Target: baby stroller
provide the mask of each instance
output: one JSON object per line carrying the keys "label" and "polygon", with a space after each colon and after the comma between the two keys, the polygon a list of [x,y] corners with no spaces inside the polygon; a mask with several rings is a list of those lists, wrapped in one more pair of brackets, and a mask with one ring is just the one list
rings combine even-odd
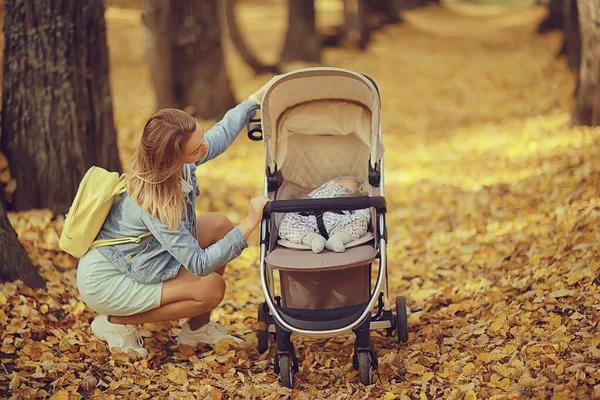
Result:
{"label": "baby stroller", "polygon": [[[268,89],[262,100],[261,118],[249,121],[248,136],[253,140],[264,140],[266,156],[265,194],[272,200],[265,207],[260,234],[260,277],[266,301],[259,306],[258,316],[259,326],[258,339],[259,353],[267,352],[274,334],[276,345],[274,368],[284,386],[293,387],[293,373],[299,371],[299,364],[290,338],[292,333],[312,337],[330,337],[354,332],[356,336],[352,366],[359,371],[360,381],[366,385],[372,384],[372,371],[378,367],[377,356],[370,337],[370,329],[386,329],[389,337],[395,333],[401,343],[408,340],[407,314],[405,297],[396,297],[396,313],[392,312],[388,294],[386,206],[383,179],[383,147],[381,143],[380,98],[376,84],[366,76],[345,69],[317,67],[298,70],[284,75]],[[372,208],[371,230],[343,253],[325,251],[316,255],[312,251],[281,246],[277,229],[283,213],[294,212],[314,213],[317,217],[327,211],[354,210]],[[319,199],[298,199],[323,183],[338,176],[351,176],[359,179],[368,195]],[[373,286],[371,270],[374,263],[378,265],[377,279]],[[275,270],[279,276],[279,290],[276,294]]]}

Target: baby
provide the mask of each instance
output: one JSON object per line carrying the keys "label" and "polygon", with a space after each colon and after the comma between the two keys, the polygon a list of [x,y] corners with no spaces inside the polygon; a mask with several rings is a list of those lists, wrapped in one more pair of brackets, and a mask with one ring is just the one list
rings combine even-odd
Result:
{"label": "baby", "polygon": [[[279,236],[283,239],[296,243],[310,246],[314,253],[321,253],[324,248],[336,252],[344,252],[347,243],[358,239],[367,232],[371,214],[369,208],[352,211],[328,212],[323,212],[323,223],[329,238],[323,237],[319,232],[316,216],[311,214],[297,213],[288,213],[283,216],[279,228]],[[360,182],[353,178],[338,178],[325,183],[307,195],[311,198],[330,198],[359,193]]]}

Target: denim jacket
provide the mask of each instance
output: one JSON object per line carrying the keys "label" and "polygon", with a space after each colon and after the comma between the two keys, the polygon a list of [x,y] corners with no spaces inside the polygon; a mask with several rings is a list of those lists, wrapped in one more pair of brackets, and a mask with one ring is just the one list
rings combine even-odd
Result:
{"label": "denim jacket", "polygon": [[[196,164],[186,164],[183,169],[186,179],[189,192],[186,196],[187,208],[182,217],[182,222],[177,230],[171,230],[158,219],[151,216],[140,208],[126,193],[113,205],[97,239],[112,239],[122,237],[137,237],[149,231],[153,234],[139,242],[100,247],[97,249],[123,273],[140,282],[147,284],[160,282],[174,278],[182,265],[193,274],[203,276],[208,275],[223,265],[240,255],[247,246],[247,241],[238,227],[232,229],[224,238],[205,249],[201,248],[192,234],[196,228],[195,198],[200,194],[195,175],[196,167],[218,156],[230,146],[259,106],[245,101],[226,113],[222,120],[206,133],[205,137],[209,145],[208,154]],[[200,230],[208,227],[196,227]]]}

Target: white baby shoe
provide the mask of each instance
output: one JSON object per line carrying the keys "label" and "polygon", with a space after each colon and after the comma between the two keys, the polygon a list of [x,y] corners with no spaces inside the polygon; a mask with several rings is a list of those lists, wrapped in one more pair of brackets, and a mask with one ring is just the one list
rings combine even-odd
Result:
{"label": "white baby shoe", "polygon": [[185,322],[179,335],[177,343],[193,347],[195,347],[199,344],[207,344],[212,345],[217,343],[222,340],[231,339],[238,344],[244,341],[228,334],[225,328],[219,324],[212,321],[196,330],[192,330],[190,327],[189,322]]}
{"label": "white baby shoe", "polygon": [[330,235],[329,239],[326,241],[325,246],[328,250],[333,251],[339,253],[345,251],[345,244],[352,241],[352,237],[345,231],[341,230],[337,230]]}
{"label": "white baby shoe", "polygon": [[91,324],[92,333],[99,339],[107,342],[109,350],[115,347],[126,353],[128,349],[132,349],[138,353],[144,358],[148,356],[148,352],[143,346],[143,340],[134,325],[115,324],[108,321],[108,317],[105,315],[97,316]]}
{"label": "white baby shoe", "polygon": [[310,246],[314,253],[321,253],[325,247],[326,239],[322,236],[318,234],[313,232],[309,232],[301,240],[302,244]]}

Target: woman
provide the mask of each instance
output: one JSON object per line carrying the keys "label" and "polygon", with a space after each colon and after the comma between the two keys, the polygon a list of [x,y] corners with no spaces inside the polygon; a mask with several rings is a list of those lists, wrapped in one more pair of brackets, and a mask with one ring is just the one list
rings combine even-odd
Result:
{"label": "woman", "polygon": [[217,307],[224,297],[226,284],[222,276],[227,263],[238,256],[247,246],[247,238],[260,222],[267,197],[259,197],[251,200],[247,217],[236,228],[224,214],[212,213],[196,218],[194,203],[199,193],[195,173],[196,167],[218,156],[228,148],[257,109],[260,98],[276,77],[247,99],[228,112],[219,123],[205,134],[195,119],[184,111],[173,109],[160,110],[147,121],[138,147],[130,164],[126,193],[114,204],[97,238],[104,239],[139,236],[149,231],[152,235],[137,243],[91,248],[80,260],[77,273],[77,283],[82,298],[89,307],[100,314],[91,324],[92,334],[108,343],[109,348],[118,347],[125,352],[131,348],[145,358],[148,353],[136,328],[138,324],[189,318],[182,328],[177,343],[195,346],[200,343],[213,344],[225,338],[231,338],[223,327],[209,320],[211,310]]}

